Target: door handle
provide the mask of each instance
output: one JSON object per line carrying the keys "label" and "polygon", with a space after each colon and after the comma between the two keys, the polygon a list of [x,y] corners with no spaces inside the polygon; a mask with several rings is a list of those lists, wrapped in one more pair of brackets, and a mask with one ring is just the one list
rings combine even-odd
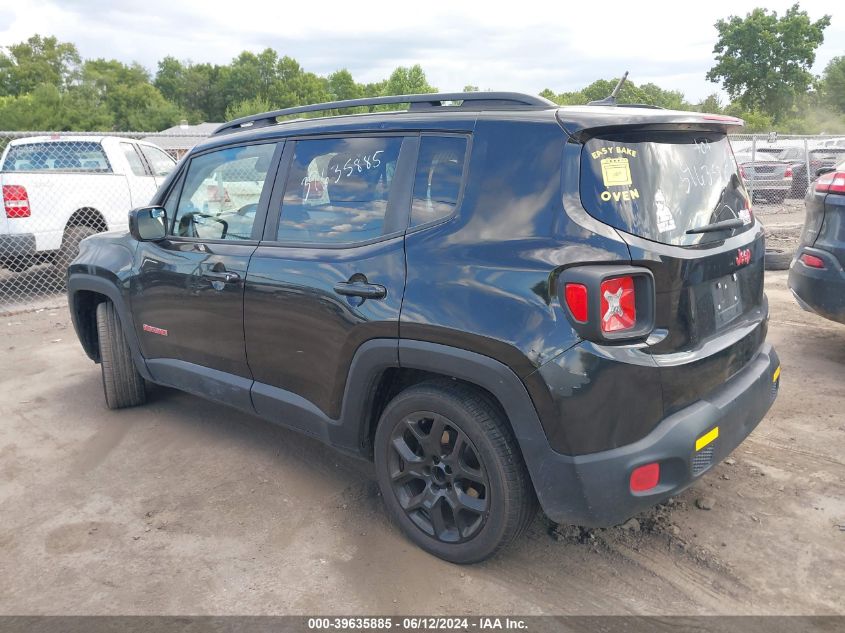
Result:
{"label": "door handle", "polygon": [[334,285],[334,291],[338,294],[343,296],[360,297],[366,299],[383,299],[387,293],[386,287],[380,285],[361,282],[340,282]]}
{"label": "door handle", "polygon": [[240,280],[240,274],[233,272],[219,272],[210,271],[202,273],[202,277],[217,282],[221,282],[227,284],[234,283]]}

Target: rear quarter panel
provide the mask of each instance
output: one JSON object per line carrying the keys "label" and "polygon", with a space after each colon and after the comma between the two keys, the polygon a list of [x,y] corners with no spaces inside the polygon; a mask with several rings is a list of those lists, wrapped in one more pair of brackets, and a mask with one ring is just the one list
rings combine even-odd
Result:
{"label": "rear quarter panel", "polygon": [[522,379],[579,341],[557,299],[556,275],[564,267],[578,262],[627,260],[627,250],[621,241],[613,242],[569,221],[563,210],[561,168],[567,136],[557,123],[498,120],[480,118],[476,128],[463,201],[456,215],[445,223],[406,235],[407,281],[400,323],[400,337],[449,345],[489,356],[509,366]]}

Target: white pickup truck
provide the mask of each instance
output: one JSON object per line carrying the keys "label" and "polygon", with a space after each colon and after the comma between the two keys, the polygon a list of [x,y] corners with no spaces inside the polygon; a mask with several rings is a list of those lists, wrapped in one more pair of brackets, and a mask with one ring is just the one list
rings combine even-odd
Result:
{"label": "white pickup truck", "polygon": [[157,188],[175,165],[175,161],[158,146],[132,139],[104,136],[64,136],[54,135],[11,140],[0,158],[0,182],[5,213],[0,214],[0,266],[19,272],[39,263],[52,262],[63,272],[78,253],[80,240],[97,232],[127,229],[127,211],[148,203]]}

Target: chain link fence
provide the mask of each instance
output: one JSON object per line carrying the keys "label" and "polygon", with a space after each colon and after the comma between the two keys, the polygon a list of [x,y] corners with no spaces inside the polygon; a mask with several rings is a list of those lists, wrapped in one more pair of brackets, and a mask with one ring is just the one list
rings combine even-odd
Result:
{"label": "chain link fence", "polygon": [[[0,172],[4,209],[0,219],[0,314],[54,305],[64,300],[66,266],[77,255],[79,240],[100,231],[127,229],[127,210],[146,204],[180,157],[209,134],[207,130],[183,133],[110,133],[0,132]],[[780,135],[774,134],[732,134],[731,141],[743,176],[756,204],[773,209],[779,204],[797,208],[819,170],[845,161],[845,137]]]}
{"label": "chain link fence", "polygon": [[803,199],[810,185],[817,179],[819,170],[834,167],[845,160],[845,136],[804,136],[771,134],[737,134],[730,137],[735,156],[745,182],[754,202],[779,204],[789,199]]}
{"label": "chain link fence", "polygon": [[181,156],[208,133],[156,133],[0,132],[0,178],[4,211],[0,216],[0,313],[10,313],[54,305],[64,301],[66,268],[78,252],[80,240],[97,232],[127,229],[127,210],[147,203]]}

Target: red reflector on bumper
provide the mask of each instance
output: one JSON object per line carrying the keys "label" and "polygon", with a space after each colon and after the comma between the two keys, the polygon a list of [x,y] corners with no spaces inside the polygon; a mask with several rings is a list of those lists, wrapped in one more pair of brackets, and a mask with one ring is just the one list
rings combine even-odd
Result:
{"label": "red reflector on bumper", "polygon": [[659,481],[660,471],[659,463],[655,462],[641,466],[633,470],[630,477],[630,488],[632,492],[644,492],[656,487]]}
{"label": "red reflector on bumper", "polygon": [[809,254],[805,253],[800,256],[800,259],[806,266],[818,269],[824,269],[825,267],[824,261],[820,258],[816,256]]}

